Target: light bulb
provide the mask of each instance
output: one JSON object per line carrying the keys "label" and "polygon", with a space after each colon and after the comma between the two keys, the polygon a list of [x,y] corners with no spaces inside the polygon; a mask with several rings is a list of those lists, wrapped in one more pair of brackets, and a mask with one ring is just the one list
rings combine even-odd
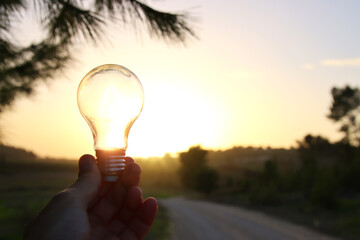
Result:
{"label": "light bulb", "polygon": [[125,167],[125,162],[124,158],[128,144],[128,135],[131,127],[141,112],[144,104],[144,91],[141,83],[134,73],[122,66],[113,64],[106,64],[95,68],[85,75],[79,85],[77,93],[77,101],[80,112],[85,119],[91,129],[94,141],[94,148],[96,152],[97,163],[105,181],[117,181],[119,174]]}

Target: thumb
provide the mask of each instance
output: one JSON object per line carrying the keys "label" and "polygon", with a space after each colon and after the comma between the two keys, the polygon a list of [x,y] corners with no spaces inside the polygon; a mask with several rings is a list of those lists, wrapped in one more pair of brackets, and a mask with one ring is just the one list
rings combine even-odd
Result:
{"label": "thumb", "polygon": [[86,205],[95,197],[99,190],[101,183],[101,175],[99,170],[96,164],[96,160],[93,156],[89,154],[84,154],[79,160],[79,174],[78,179],[70,188],[79,196],[81,201]]}

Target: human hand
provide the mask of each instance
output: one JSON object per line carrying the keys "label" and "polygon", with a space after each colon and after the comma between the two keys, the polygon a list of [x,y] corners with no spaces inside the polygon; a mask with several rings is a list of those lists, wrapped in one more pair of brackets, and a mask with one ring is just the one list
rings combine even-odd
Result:
{"label": "human hand", "polygon": [[100,173],[93,156],[89,155],[83,155],[79,161],[79,176],[77,181],[68,188],[54,196],[53,198],[29,227],[25,233],[24,240],[43,239],[80,240],[117,240],[124,239],[128,240],[143,239],[150,228],[155,218],[157,211],[157,201],[153,198],[149,198],[143,201],[141,191],[138,186],[139,185],[141,169],[130,156],[125,158],[126,166],[118,182],[114,183],[102,182]]}

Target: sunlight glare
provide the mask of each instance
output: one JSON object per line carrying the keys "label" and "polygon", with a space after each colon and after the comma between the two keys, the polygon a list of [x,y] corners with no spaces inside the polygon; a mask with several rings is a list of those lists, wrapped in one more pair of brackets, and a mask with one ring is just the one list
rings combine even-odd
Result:
{"label": "sunlight glare", "polygon": [[156,84],[149,86],[145,86],[146,99],[143,112],[138,119],[130,133],[128,153],[131,153],[136,156],[161,156],[167,152],[176,152],[188,149],[190,145],[201,144],[205,146],[213,145],[217,138],[219,121],[218,114],[218,110],[211,104],[212,100],[205,97],[202,93],[191,90],[175,84]]}

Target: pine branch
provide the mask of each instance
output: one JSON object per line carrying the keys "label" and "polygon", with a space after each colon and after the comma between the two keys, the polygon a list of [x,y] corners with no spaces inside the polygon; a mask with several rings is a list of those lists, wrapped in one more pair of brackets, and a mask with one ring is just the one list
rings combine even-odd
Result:
{"label": "pine branch", "polygon": [[84,10],[68,2],[60,1],[56,3],[49,6],[50,10],[49,11],[47,27],[49,28],[49,39],[58,39],[62,43],[66,43],[70,42],[75,38],[81,36],[88,40],[92,40],[95,41],[99,39],[102,34],[102,29],[104,22],[97,14],[88,10]]}
{"label": "pine branch", "polygon": [[126,22],[130,21],[135,22],[139,20],[147,25],[150,35],[165,39],[168,39],[172,41],[176,41],[185,42],[189,36],[196,36],[189,24],[190,18],[189,13],[170,13],[158,11],[139,1],[135,0],[96,0],[95,5],[97,12],[108,13],[113,20],[116,16],[120,16],[123,21]]}
{"label": "pine branch", "polygon": [[66,63],[71,59],[70,48],[73,44],[75,39],[84,38],[85,40],[98,41],[105,36],[103,30],[107,20],[114,21],[121,20],[125,23],[139,21],[147,26],[150,34],[160,38],[183,42],[190,36],[196,36],[188,23],[190,18],[186,13],[170,13],[158,11],[144,3],[136,0],[95,0],[93,7],[88,9],[83,9],[81,0],[33,0],[35,8],[48,33],[47,38],[41,42],[24,48],[13,44],[5,37],[10,31],[12,21],[20,15],[21,10],[26,8],[24,0],[0,0],[0,112],[4,111],[4,107],[8,106],[20,95],[30,95],[37,81],[51,79],[56,73],[64,68]]}
{"label": "pine branch", "polygon": [[63,69],[70,58],[69,54],[66,49],[63,48],[59,45],[43,42],[36,45],[31,45],[30,47],[22,49],[17,52],[17,56],[22,56],[16,63],[12,62],[4,63],[0,67],[0,112],[2,112],[5,107],[11,104],[14,99],[21,94],[30,95],[32,92],[33,86],[36,81],[43,80],[47,80],[54,77],[54,76],[58,71]]}
{"label": "pine branch", "polygon": [[195,34],[191,28],[188,24],[189,16],[185,13],[181,14],[177,14],[162,12],[156,10],[152,8],[145,4],[135,0],[130,0],[137,8],[137,12],[142,11],[139,14],[140,19],[148,25],[149,33],[159,37],[175,41],[179,40],[183,43],[188,35],[195,36]]}
{"label": "pine branch", "polygon": [[18,52],[19,54],[19,51],[17,47],[11,43],[5,40],[0,38],[0,57],[1,55],[0,62],[0,67],[6,65],[6,64],[10,64],[15,61],[19,57]]}

